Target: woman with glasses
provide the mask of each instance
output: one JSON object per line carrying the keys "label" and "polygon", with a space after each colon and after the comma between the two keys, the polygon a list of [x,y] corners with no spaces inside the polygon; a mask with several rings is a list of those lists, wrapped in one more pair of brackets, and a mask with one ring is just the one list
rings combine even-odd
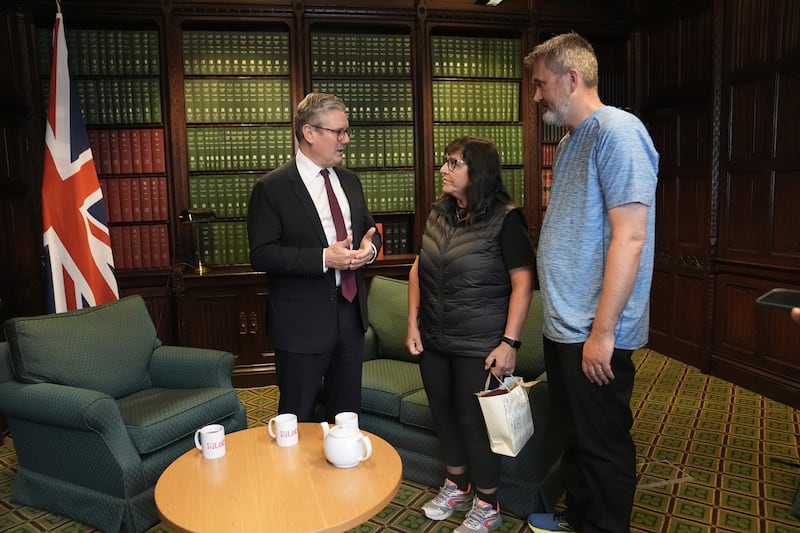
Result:
{"label": "woman with glasses", "polygon": [[446,469],[446,478],[437,496],[422,506],[428,519],[445,520],[457,511],[469,511],[456,533],[489,532],[502,525],[497,491],[500,475],[500,457],[491,451],[483,417],[475,392],[483,389],[490,371],[500,380],[514,372],[519,339],[532,297],[534,256],[523,212],[514,204],[501,179],[501,164],[497,149],[490,140],[466,135],[449,142],[441,169],[444,193],[433,205],[427,220],[419,253],[409,273],[409,308],[406,343],[410,353],[419,356],[421,373],[434,419]]}

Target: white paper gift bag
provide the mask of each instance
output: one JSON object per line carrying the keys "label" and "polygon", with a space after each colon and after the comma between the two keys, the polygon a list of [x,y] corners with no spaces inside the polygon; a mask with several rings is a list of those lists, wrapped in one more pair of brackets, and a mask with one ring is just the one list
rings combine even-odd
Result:
{"label": "white paper gift bag", "polygon": [[528,388],[539,382],[523,382],[521,377],[512,376],[506,377],[498,388],[489,390],[488,385],[493,374],[489,374],[484,390],[476,393],[484,418],[492,451],[496,453],[508,456],[516,456],[523,448],[534,432],[534,428],[528,395]]}

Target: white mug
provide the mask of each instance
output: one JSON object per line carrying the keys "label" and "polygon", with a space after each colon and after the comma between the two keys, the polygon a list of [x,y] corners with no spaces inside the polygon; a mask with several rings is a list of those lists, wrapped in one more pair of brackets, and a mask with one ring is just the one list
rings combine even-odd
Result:
{"label": "white mug", "polygon": [[352,427],[359,430],[358,415],[356,412],[341,412],[335,415],[335,425],[338,427]]}
{"label": "white mug", "polygon": [[298,424],[296,414],[284,413],[270,419],[268,423],[268,429],[270,436],[274,438],[278,446],[285,447],[293,446],[298,443]]}
{"label": "white mug", "polygon": [[194,437],[195,445],[197,449],[202,450],[203,457],[207,459],[216,459],[224,456],[226,452],[225,435],[225,427],[219,424],[207,425],[197,430]]}

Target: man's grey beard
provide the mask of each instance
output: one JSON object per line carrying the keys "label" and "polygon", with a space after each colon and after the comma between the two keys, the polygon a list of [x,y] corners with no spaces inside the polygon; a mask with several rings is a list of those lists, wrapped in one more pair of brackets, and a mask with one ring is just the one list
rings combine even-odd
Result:
{"label": "man's grey beard", "polygon": [[557,126],[563,126],[565,122],[569,104],[566,100],[558,103],[555,107],[548,105],[542,116],[542,120],[547,124]]}

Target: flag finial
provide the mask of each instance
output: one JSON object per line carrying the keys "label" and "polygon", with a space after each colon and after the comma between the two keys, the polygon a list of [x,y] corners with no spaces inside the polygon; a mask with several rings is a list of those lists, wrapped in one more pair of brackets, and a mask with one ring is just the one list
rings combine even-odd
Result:
{"label": "flag finial", "polygon": [[60,0],[55,0],[57,9],[57,13],[60,14],[61,14],[61,7]]}

